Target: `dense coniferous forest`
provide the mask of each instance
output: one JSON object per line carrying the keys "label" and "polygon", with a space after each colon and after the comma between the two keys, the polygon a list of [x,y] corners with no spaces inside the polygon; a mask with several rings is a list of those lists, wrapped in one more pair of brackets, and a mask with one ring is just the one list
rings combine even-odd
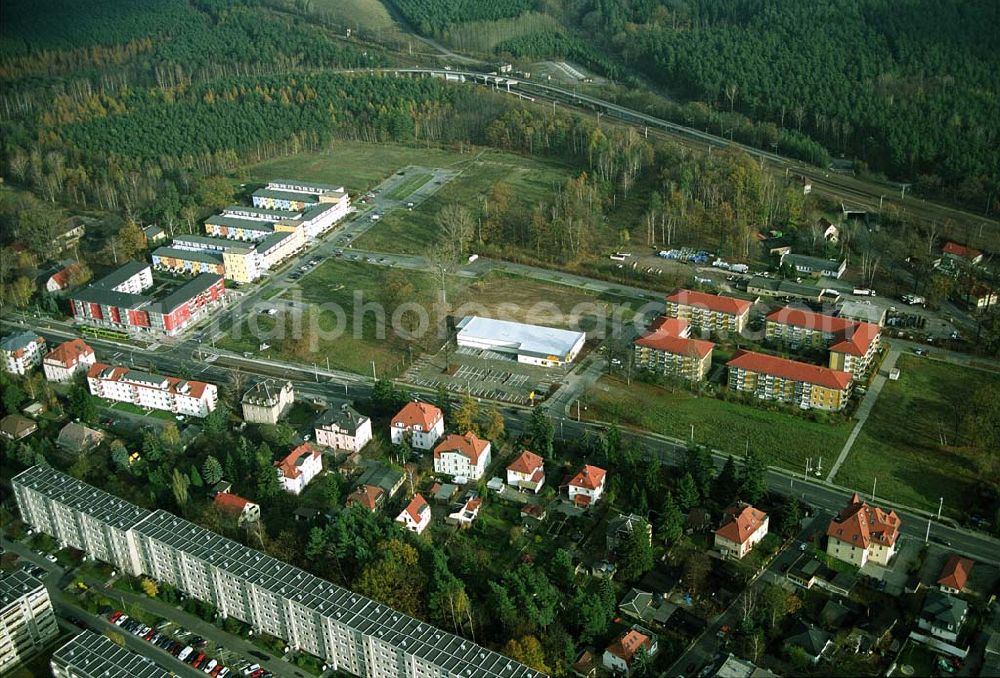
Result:
{"label": "dense coniferous forest", "polygon": [[[831,155],[860,160],[871,169],[915,184],[926,195],[946,196],[981,210],[1000,180],[1000,60],[995,49],[1000,4],[989,0],[892,2],[888,0],[834,0],[828,3],[806,3],[792,0],[557,0],[537,6],[560,20],[566,29],[532,31],[494,45],[494,52],[520,58],[567,57],[617,79],[630,72],[644,75],[683,100],[705,102],[720,112],[741,113],[758,122],[775,124],[775,135],[790,132],[807,135],[823,144]],[[496,2],[480,4],[508,17],[521,3]],[[420,10],[430,17],[435,0],[424,0]],[[392,0],[405,14],[412,3]],[[693,121],[682,113],[674,119]],[[443,8],[451,2],[437,0]]]}

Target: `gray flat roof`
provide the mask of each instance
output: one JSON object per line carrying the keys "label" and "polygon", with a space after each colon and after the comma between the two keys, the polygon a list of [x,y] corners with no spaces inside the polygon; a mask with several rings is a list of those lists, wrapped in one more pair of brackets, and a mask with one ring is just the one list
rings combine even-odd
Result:
{"label": "gray flat roof", "polygon": [[219,265],[223,264],[223,259],[222,255],[203,250],[180,249],[169,247],[160,247],[153,251],[151,255],[163,257],[169,257],[182,260]]}
{"label": "gray flat roof", "polygon": [[42,581],[21,569],[4,572],[0,577],[0,608],[4,608],[27,594],[45,586]]}
{"label": "gray flat roof", "polygon": [[885,307],[868,302],[863,302],[848,300],[842,303],[839,310],[839,316],[855,319],[861,319],[874,324],[881,324],[886,313]]}
{"label": "gray flat roof", "polygon": [[258,243],[257,247],[259,252],[264,253],[269,249],[292,235],[292,232],[288,231],[278,231],[266,237]]}
{"label": "gray flat roof", "polygon": [[70,298],[78,301],[131,309],[137,309],[151,302],[152,298],[143,295],[119,292],[101,287],[90,286],[79,290],[73,293]]}
{"label": "gray flat roof", "polygon": [[73,638],[54,653],[52,659],[57,666],[73,666],[73,676],[93,678],[166,678],[175,674],[156,663],[150,658],[122,647],[103,635],[87,630]]}
{"label": "gray flat roof", "polygon": [[298,180],[280,179],[271,179],[268,183],[268,187],[274,186],[278,188],[296,186],[315,190],[328,191],[343,191],[343,186],[321,183],[307,182]]}
{"label": "gray flat roof", "polygon": [[301,202],[304,203],[319,203],[319,197],[317,194],[282,190],[278,190],[262,188],[253,193],[253,197],[260,197]]}
{"label": "gray flat roof", "polygon": [[201,273],[152,305],[154,309],[165,314],[169,313],[192,298],[204,292],[223,279],[220,275],[212,273]]}
{"label": "gray flat roof", "polygon": [[149,511],[120,498],[46,466],[36,465],[15,476],[12,481],[14,485],[21,485],[68,506],[118,529],[128,530],[150,515]]}
{"label": "gray flat roof", "polygon": [[250,218],[273,222],[276,221],[286,221],[297,220],[303,217],[304,212],[285,210],[274,210],[249,206],[234,205],[226,208],[222,216],[231,216],[250,215]]}
{"label": "gray flat roof", "polygon": [[273,223],[269,221],[259,220],[244,218],[228,215],[215,215],[205,220],[204,224],[213,225],[217,225],[235,228],[240,228],[250,230],[269,232],[273,232]]}
{"label": "gray flat roof", "polygon": [[562,357],[568,354],[585,333],[576,331],[566,330],[475,316],[466,316],[459,324],[459,339],[464,338],[494,343],[498,345],[516,349],[520,353],[541,357],[554,356]]}
{"label": "gray flat roof", "polygon": [[794,265],[804,265],[816,270],[839,270],[842,263],[841,261],[828,259],[800,254],[789,253],[782,256],[782,263],[787,259]]}
{"label": "gray flat roof", "polygon": [[748,284],[748,292],[751,288],[762,289],[768,289],[775,292],[780,292],[785,294],[810,298],[818,297],[822,289],[816,287],[802,284],[787,280],[760,276],[754,276]]}
{"label": "gray flat roof", "polygon": [[196,246],[213,247],[228,251],[232,250],[245,249],[249,250],[255,248],[256,243],[198,234],[175,236],[172,243],[176,246],[179,244]]}
{"label": "gray flat roof", "polygon": [[115,287],[144,270],[150,267],[150,264],[143,262],[129,261],[114,271],[97,281],[92,283],[90,287],[98,287],[110,289]]}

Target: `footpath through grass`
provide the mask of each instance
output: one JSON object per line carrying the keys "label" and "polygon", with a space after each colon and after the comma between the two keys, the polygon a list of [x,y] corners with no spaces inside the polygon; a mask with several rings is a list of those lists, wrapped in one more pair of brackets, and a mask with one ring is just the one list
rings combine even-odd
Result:
{"label": "footpath through grass", "polygon": [[660,387],[634,381],[630,386],[620,379],[605,376],[586,393],[584,401],[588,408],[585,416],[593,419],[626,425],[687,440],[694,425],[694,440],[738,457],[744,454],[748,443],[763,455],[769,464],[780,466],[796,471],[803,471],[806,458],[823,458],[824,468],[832,463],[851,431],[854,422],[838,420],[834,423],[810,420],[796,413],[767,410],[748,405],[695,395],[681,390],[673,392]]}
{"label": "footpath through grass", "polygon": [[878,400],[835,480],[839,484],[870,492],[875,477],[877,477],[877,494],[908,505],[933,510],[937,509],[940,497],[944,498],[945,511],[954,515],[962,511],[975,512],[976,495],[973,491],[977,480],[976,455],[985,453],[961,447],[960,428],[970,396],[981,387],[990,385],[1000,395],[1000,374],[902,354],[897,363],[901,375],[899,381],[889,381],[882,390]]}

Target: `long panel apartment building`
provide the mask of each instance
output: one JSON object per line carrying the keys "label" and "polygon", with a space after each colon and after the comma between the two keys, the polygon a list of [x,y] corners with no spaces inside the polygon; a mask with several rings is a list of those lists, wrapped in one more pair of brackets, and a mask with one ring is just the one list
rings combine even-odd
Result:
{"label": "long panel apartment building", "polygon": [[87,380],[91,394],[110,400],[130,403],[143,408],[168,411],[178,415],[205,417],[214,410],[218,400],[217,388],[214,384],[153,374],[120,366],[113,366],[102,363],[94,363],[87,372]]}
{"label": "long panel apartment building", "polygon": [[668,376],[679,377],[694,381],[703,381],[711,366],[711,360],[714,344],[709,341],[690,338],[690,324],[684,319],[660,317],[650,327],[648,332],[634,341],[634,361],[637,367]]}
{"label": "long panel apartment building", "polygon": [[88,630],[76,636],[57,650],[49,662],[54,678],[169,678],[177,674],[156,663],[150,658],[132,651],[114,642],[106,636]]}
{"label": "long panel apartment building", "polygon": [[343,218],[348,213],[350,206],[349,196],[343,186],[276,179],[269,181],[266,187],[254,192],[252,199],[254,207],[270,210],[311,212],[308,218],[315,219],[321,215],[329,223],[326,228]]}
{"label": "long panel apartment building", "polygon": [[0,674],[5,674],[13,668],[34,656],[59,634],[57,622],[46,587],[42,581],[22,570],[16,570],[0,574]]}
{"label": "long panel apartment building", "polygon": [[795,405],[803,409],[813,408],[831,411],[840,411],[845,407],[849,399],[852,377],[850,373],[750,351],[739,351],[728,363],[728,385],[731,390],[752,394],[759,399],[777,401]]}
{"label": "long panel apartment building", "polygon": [[686,320],[695,328],[716,333],[722,332],[739,333],[745,328],[752,304],[748,301],[726,296],[709,294],[685,289],[681,289],[665,298],[666,313],[668,317]]}
{"label": "long panel apartment building", "polygon": [[[132,573],[153,577],[217,608],[222,616],[239,619],[262,631],[286,640],[290,646],[322,658],[335,671],[376,678],[541,678],[542,674],[464,638],[446,632],[166,512],[142,509],[49,467],[35,466],[17,475],[11,483],[24,521],[64,542]],[[73,526],[110,522],[114,529],[92,530],[86,538]],[[126,505],[116,512],[108,511],[116,500]]]}
{"label": "long panel apartment building", "polygon": [[766,337],[770,340],[793,345],[803,345],[829,350],[829,369],[849,372],[856,377],[864,375],[872,364],[878,351],[880,340],[880,328],[876,324],[820,314],[807,310],[784,307],[773,312],[766,317],[765,326]]}
{"label": "long panel apartment building", "polygon": [[145,293],[153,284],[151,265],[146,263],[130,262],[98,281],[70,295],[71,310],[75,321],[81,324],[141,334],[160,334],[172,336],[179,334],[223,303],[225,292],[224,277],[214,273],[202,273],[178,287],[172,292],[158,299]]}

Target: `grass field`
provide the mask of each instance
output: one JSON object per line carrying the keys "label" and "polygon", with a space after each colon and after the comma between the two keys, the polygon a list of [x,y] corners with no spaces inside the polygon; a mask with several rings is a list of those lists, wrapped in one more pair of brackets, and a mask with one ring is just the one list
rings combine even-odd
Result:
{"label": "grass field", "polygon": [[424,172],[417,172],[411,174],[404,180],[398,184],[385,194],[385,197],[391,200],[401,200],[409,196],[422,187],[432,178],[432,175]]}
{"label": "grass field", "polygon": [[936,509],[940,498],[944,498],[945,510],[952,513],[973,509],[976,499],[972,490],[978,477],[974,453],[961,447],[941,446],[942,434],[951,446],[956,444],[956,429],[963,415],[960,408],[979,387],[990,383],[1000,394],[1000,375],[903,354],[896,363],[901,373],[900,380],[887,383],[844,464],[835,479],[838,484],[870,491],[874,479],[877,475],[877,494],[911,506]]}
{"label": "grass field", "polygon": [[[473,159],[468,156],[459,156],[467,161],[461,165],[462,173],[447,183],[436,193],[412,211],[398,210],[387,214],[378,224],[355,243],[356,247],[373,251],[408,254],[423,254],[433,247],[437,239],[437,213],[446,205],[455,203],[467,206],[475,213],[479,211],[483,199],[497,182],[505,182],[511,186],[516,204],[527,211],[541,200],[553,195],[557,187],[574,174],[571,168],[558,164],[496,151],[483,151]],[[419,159],[418,164],[428,167],[450,167],[455,165],[455,157],[450,165],[430,156]]]}
{"label": "grass field", "polygon": [[[578,323],[584,330],[594,327],[602,315],[610,312],[612,303],[624,300],[608,295],[599,295],[576,288],[509,275],[491,275],[479,280],[457,277],[446,278],[447,308],[437,305],[440,298],[439,278],[426,273],[409,271],[404,273],[365,263],[338,259],[325,262],[302,279],[299,290],[284,294],[282,299],[303,302],[308,310],[305,325],[313,321],[319,329],[315,351],[304,353],[292,342],[282,342],[283,327],[295,327],[285,316],[254,316],[244,325],[218,342],[220,347],[239,352],[258,352],[259,343],[266,341],[271,347],[261,354],[307,364],[327,365],[327,359],[331,368],[370,374],[373,359],[379,375],[397,376],[405,369],[411,357],[438,352],[446,337],[436,329],[440,319],[448,315],[483,314],[556,326],[570,326]],[[384,291],[390,276],[404,279],[414,288],[405,298],[428,312],[429,327],[424,333],[417,332],[413,314],[404,315],[404,322],[409,321],[408,329],[421,336],[408,340],[398,336],[392,327],[392,308],[381,315],[387,319],[381,334],[376,310],[366,304],[380,305],[386,298]],[[333,336],[338,325],[342,331]]]}
{"label": "grass field", "polygon": [[831,463],[842,447],[852,428],[851,422],[827,423],[811,421],[793,413],[775,412],[707,397],[698,397],[683,391],[673,392],[651,385],[635,382],[630,386],[616,378],[604,377],[583,397],[587,408],[586,416],[592,419],[627,425],[688,440],[694,425],[694,441],[741,457],[745,453],[747,442],[764,456],[768,463],[797,471],[802,471],[807,456],[816,459],[822,455],[825,465]]}

